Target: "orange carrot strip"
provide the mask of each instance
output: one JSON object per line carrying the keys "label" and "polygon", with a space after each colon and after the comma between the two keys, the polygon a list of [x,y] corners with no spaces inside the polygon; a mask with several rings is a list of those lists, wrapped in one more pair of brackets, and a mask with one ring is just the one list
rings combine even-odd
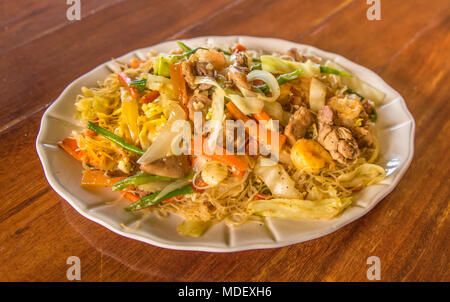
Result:
{"label": "orange carrot strip", "polygon": [[198,154],[198,151],[202,155],[218,161],[225,165],[229,166],[233,168],[233,175],[237,176],[242,177],[247,169],[248,163],[244,161],[238,157],[234,155],[226,154],[226,150],[216,145],[215,150],[209,149],[209,144],[205,143],[205,139],[201,138],[201,149],[200,151],[194,149],[196,144],[194,144],[195,140],[191,142],[190,151],[191,155]]}
{"label": "orange carrot strip", "polygon": [[103,171],[97,170],[84,170],[83,173],[81,183],[82,185],[95,186],[102,186],[109,187],[116,183],[125,179],[127,177],[111,177],[105,176]]}
{"label": "orange carrot strip", "polygon": [[238,52],[245,51],[248,49],[246,47],[240,44],[236,44],[232,51],[234,52]]}
{"label": "orange carrot strip", "polygon": [[66,138],[57,144],[62,148],[66,151],[66,152],[72,156],[77,160],[81,162],[83,161],[84,153],[82,150],[78,150],[79,146],[76,140],[72,138]]}
{"label": "orange carrot strip", "polygon": [[141,199],[139,195],[129,192],[124,191],[120,191],[120,192],[123,196],[125,198],[133,203],[134,203]]}
{"label": "orange carrot strip", "polygon": [[157,91],[152,91],[142,97],[140,101],[142,102],[140,103],[147,104],[153,102],[155,99],[159,97],[160,93]]}
{"label": "orange carrot strip", "polygon": [[[272,131],[258,124],[256,124],[257,129],[254,131],[250,131],[247,126],[245,129],[248,134],[256,133],[257,137],[256,138],[259,143],[265,145],[271,145],[272,139]],[[235,106],[233,102],[229,102],[225,105],[230,112],[233,117],[237,120],[242,120],[244,123],[250,119]],[[279,149],[273,151],[279,152],[284,144],[286,140],[286,136],[277,132],[279,145]],[[265,137],[260,135],[261,131],[266,131]]]}
{"label": "orange carrot strip", "polygon": [[262,121],[262,120],[266,121],[270,121],[270,119],[271,119],[269,115],[263,111],[262,111],[258,114],[253,114],[252,116],[258,121]]}
{"label": "orange carrot strip", "polygon": [[137,98],[139,97],[139,93],[137,88],[132,86],[130,83],[131,83],[131,79],[124,73],[120,73],[119,75],[118,73],[118,79],[121,85],[125,87],[130,93],[133,98]]}
{"label": "orange carrot strip", "polygon": [[257,200],[266,199],[270,197],[270,196],[265,194],[259,193],[255,195],[253,199],[253,200]]}
{"label": "orange carrot strip", "polygon": [[181,63],[177,63],[169,66],[169,69],[171,81],[174,88],[175,93],[180,103],[184,110],[188,113],[187,107],[188,99],[186,84],[182,71]]}
{"label": "orange carrot strip", "polygon": [[130,61],[130,66],[133,68],[138,68],[141,63],[141,61],[135,58],[132,58]]}

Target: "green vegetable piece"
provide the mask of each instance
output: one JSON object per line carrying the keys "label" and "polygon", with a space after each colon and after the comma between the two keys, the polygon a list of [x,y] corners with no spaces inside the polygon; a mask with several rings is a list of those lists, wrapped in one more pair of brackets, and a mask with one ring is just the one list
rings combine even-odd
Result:
{"label": "green vegetable piece", "polygon": [[345,92],[349,94],[354,94],[360,97],[361,101],[365,100],[364,99],[364,97],[358,93],[349,88],[345,91]]}
{"label": "green vegetable piece", "polygon": [[374,108],[370,116],[371,117],[369,117],[372,122],[376,122],[376,121],[378,117],[378,115],[375,109],[376,108]]}
{"label": "green vegetable piece", "polygon": [[89,121],[87,127],[88,129],[93,131],[101,135],[120,146],[126,150],[133,153],[140,155],[144,155],[145,151],[133,145],[128,143],[123,139],[120,137],[101,127]]}
{"label": "green vegetable piece", "polygon": [[170,76],[169,66],[176,63],[181,62],[183,59],[188,58],[193,54],[200,49],[204,49],[207,50],[207,48],[202,47],[198,47],[194,49],[193,49],[182,54],[173,55],[165,56],[159,56],[156,60],[154,70],[154,74],[166,77]]}
{"label": "green vegetable piece", "polygon": [[177,196],[183,195],[190,194],[194,192],[190,184],[185,186],[184,186],[173,191],[169,193],[163,197],[155,201],[155,198],[158,196],[159,192],[154,193],[146,196],[142,198],[136,202],[130,205],[125,208],[126,211],[133,211],[140,210],[149,206],[158,204],[159,203],[170,198]]}
{"label": "green vegetable piece", "polygon": [[262,69],[262,65],[261,63],[257,63],[259,64],[252,65],[250,69],[252,70],[250,71],[256,70],[260,70]]}
{"label": "green vegetable piece", "polygon": [[178,46],[185,52],[188,52],[192,50],[191,48],[184,43],[180,41],[177,41]]}
{"label": "green vegetable piece", "polygon": [[145,90],[146,89],[146,85],[147,81],[146,79],[142,79],[138,80],[135,80],[130,82],[130,85],[137,87],[139,92],[141,92]]}
{"label": "green vegetable piece", "polygon": [[252,61],[261,63],[262,62],[260,58],[250,57]]}
{"label": "green vegetable piece", "polygon": [[[302,74],[303,70],[297,70],[290,73],[284,74],[283,74],[277,77],[277,81],[279,85],[280,85],[284,84],[288,82],[296,79]],[[262,85],[256,86],[259,89],[264,93],[265,93],[269,92],[269,88],[267,84]]]}
{"label": "green vegetable piece", "polygon": [[230,56],[231,54],[232,56],[232,53],[228,51],[224,50],[220,48],[217,48],[217,52],[218,51]]}
{"label": "green vegetable piece", "polygon": [[349,74],[339,70],[326,66],[320,66],[320,72],[322,73],[333,74],[341,76],[351,77],[353,76]]}
{"label": "green vegetable piece", "polygon": [[162,181],[172,181],[176,179],[168,177],[167,177],[149,174],[145,172],[141,172],[137,174],[129,177],[119,182],[115,183],[112,187],[113,191],[120,191],[132,185],[136,186],[149,183],[151,182]]}

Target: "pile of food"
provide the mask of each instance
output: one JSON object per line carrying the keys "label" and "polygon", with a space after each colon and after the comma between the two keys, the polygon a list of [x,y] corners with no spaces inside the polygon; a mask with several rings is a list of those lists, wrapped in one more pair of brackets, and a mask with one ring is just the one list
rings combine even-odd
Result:
{"label": "pile of food", "polygon": [[[237,44],[227,49],[212,47],[192,47],[178,41],[179,48],[168,54],[150,52],[144,60],[133,59],[129,62],[114,61],[114,72],[95,87],[83,88],[75,103],[84,131],[73,131],[72,135],[60,142],[60,146],[83,164],[82,186],[108,186],[130,201],[126,211],[152,211],[163,218],[171,212],[184,218],[177,228],[181,235],[200,236],[212,225],[224,220],[228,225],[237,226],[249,221],[264,221],[264,217],[319,219],[333,219],[352,205],[354,192],[385,179],[384,168],[374,164],[380,150],[372,127],[377,119],[376,106],[382,102],[385,94],[351,74],[336,63],[314,56],[307,56],[294,49],[281,53],[266,53],[260,50],[247,50],[245,46]],[[245,128],[244,135],[236,136],[235,128],[225,127],[228,121],[241,121],[250,126]],[[180,121],[193,127],[174,127]],[[212,126],[198,129],[198,122]]]}

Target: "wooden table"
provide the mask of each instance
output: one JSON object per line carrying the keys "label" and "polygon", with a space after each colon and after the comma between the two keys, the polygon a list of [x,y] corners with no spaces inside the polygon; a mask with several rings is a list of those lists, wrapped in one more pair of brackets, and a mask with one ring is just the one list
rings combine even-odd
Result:
{"label": "wooden table", "polygon": [[[381,0],[381,21],[369,21],[365,15],[369,6],[364,0],[257,0],[215,1],[81,0],[81,21],[67,21],[65,1],[16,0],[0,2],[0,193],[0,281],[66,281],[67,257],[74,255],[82,260],[82,281],[366,281],[367,258],[375,255],[381,259],[381,281],[449,281],[449,191],[450,107],[449,103],[450,5],[449,0]],[[122,237],[84,218],[53,191],[47,182],[35,150],[35,141],[42,113],[70,82],[99,64],[132,50],[167,40],[208,35],[231,35],[235,34],[275,37],[312,45],[344,56],[375,71],[404,96],[417,124],[414,161],[396,189],[364,217],[323,238],[283,248],[229,253],[186,252],[163,249]]]}

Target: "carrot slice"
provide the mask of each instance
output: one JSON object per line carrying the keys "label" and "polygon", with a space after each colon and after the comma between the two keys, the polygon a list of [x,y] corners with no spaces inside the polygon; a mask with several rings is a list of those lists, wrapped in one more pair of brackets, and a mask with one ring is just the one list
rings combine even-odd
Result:
{"label": "carrot slice", "polygon": [[131,83],[131,79],[124,73],[120,73],[119,75],[118,73],[118,79],[121,85],[125,87],[130,93],[133,98],[137,98],[139,97],[139,93],[137,88],[132,86],[130,83]]}
{"label": "carrot slice", "polygon": [[177,63],[169,66],[170,77],[176,96],[184,110],[188,113],[187,107],[188,99],[186,84],[182,71],[181,63]]}
{"label": "carrot slice", "polygon": [[141,61],[135,58],[132,58],[130,61],[130,66],[133,68],[138,68],[141,63]]}
{"label": "carrot slice", "polygon": [[140,103],[147,104],[153,102],[155,99],[159,97],[160,93],[157,91],[152,91],[142,97],[140,101],[142,102]]}
{"label": "carrot slice", "polygon": [[190,151],[191,155],[195,155],[200,154],[204,156],[208,157],[222,163],[223,164],[233,168],[233,175],[240,177],[244,175],[249,164],[238,157],[234,155],[226,154],[226,150],[221,147],[216,145],[214,150],[210,150],[209,144],[205,143],[205,140],[202,136],[201,141],[201,150],[195,150],[195,140],[191,142]]}
{"label": "carrot slice", "polygon": [[238,52],[245,51],[248,49],[246,47],[240,44],[236,44],[232,51],[234,52]]}
{"label": "carrot slice", "polygon": [[[272,146],[272,131],[259,124],[255,124],[256,129],[252,129],[253,131],[247,127],[245,129],[248,134],[256,133],[256,139],[260,144]],[[229,102],[225,105],[230,112],[234,119],[238,120],[242,120],[244,123],[250,119],[235,106],[233,102]],[[274,150],[275,152],[279,152],[286,141],[286,136],[280,133],[277,133],[278,139],[278,150]],[[260,135],[265,130],[265,137]],[[270,121],[270,116],[269,119]]]}
{"label": "carrot slice", "polygon": [[69,154],[77,160],[81,162],[83,161],[84,153],[82,150],[78,150],[79,148],[78,144],[76,140],[72,138],[66,138],[57,144],[62,148]]}
{"label": "carrot slice", "polygon": [[129,192],[124,191],[120,191],[120,192],[123,196],[125,198],[133,203],[134,203],[141,199],[139,195]]}
{"label": "carrot slice", "polygon": [[258,121],[262,121],[262,120],[266,121],[270,121],[270,116],[266,113],[263,111],[262,111],[258,114],[253,114],[252,116]]}
{"label": "carrot slice", "polygon": [[127,177],[111,177],[105,176],[103,171],[97,170],[84,170],[83,173],[81,183],[82,185],[93,186],[102,186],[109,187],[120,181],[124,180]]}

